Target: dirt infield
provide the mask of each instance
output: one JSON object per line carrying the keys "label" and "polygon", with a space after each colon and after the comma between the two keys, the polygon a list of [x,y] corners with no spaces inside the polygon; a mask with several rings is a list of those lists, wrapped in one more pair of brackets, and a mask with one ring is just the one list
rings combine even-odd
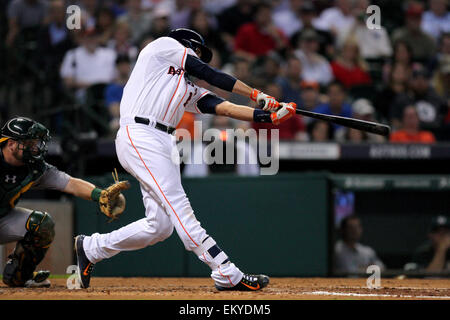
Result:
{"label": "dirt infield", "polygon": [[51,288],[41,289],[9,288],[1,284],[0,289],[0,300],[82,300],[86,299],[109,300],[124,300],[128,299],[137,300],[145,299],[154,300],[277,300],[332,299],[426,299],[445,299],[450,300],[450,279],[382,279],[380,289],[367,289],[366,284],[366,279],[307,278],[272,278],[268,287],[258,292],[219,292],[213,286],[212,280],[207,278],[98,278],[91,279],[91,288],[84,290],[69,290],[66,286],[66,279],[51,279],[52,283]]}

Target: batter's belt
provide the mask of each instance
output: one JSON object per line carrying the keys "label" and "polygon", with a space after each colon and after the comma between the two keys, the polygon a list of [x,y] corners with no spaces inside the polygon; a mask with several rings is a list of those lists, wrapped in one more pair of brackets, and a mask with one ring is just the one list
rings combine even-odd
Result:
{"label": "batter's belt", "polygon": [[[159,130],[169,134],[173,134],[176,129],[173,127],[167,126],[163,124],[158,122],[154,122],[154,127]],[[134,119],[136,123],[139,123],[148,125],[152,122],[147,118],[139,117],[136,116]]]}

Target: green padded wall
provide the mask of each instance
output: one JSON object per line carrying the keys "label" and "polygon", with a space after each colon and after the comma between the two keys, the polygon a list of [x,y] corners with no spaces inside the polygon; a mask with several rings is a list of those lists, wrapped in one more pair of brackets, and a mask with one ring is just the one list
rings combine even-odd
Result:
{"label": "green padded wall", "polygon": [[[228,176],[211,176],[207,178],[195,178],[183,179],[183,185],[197,218],[206,230],[242,271],[253,273],[265,273],[272,276],[326,276],[328,272],[328,189],[327,175],[320,173],[307,173],[305,174],[281,174],[274,176],[246,177]],[[162,243],[133,252],[124,252],[96,265],[95,276],[208,276],[211,270],[191,252],[186,252],[174,229],[173,235]],[[107,218],[101,214],[94,203],[82,200],[76,200],[76,232],[86,234],[109,232],[144,217],[144,212],[139,185],[135,178],[123,176],[132,182],[132,188],[124,193],[127,199],[127,210],[118,221],[107,223]],[[112,177],[92,177],[86,179],[100,186],[108,186],[112,181]]]}

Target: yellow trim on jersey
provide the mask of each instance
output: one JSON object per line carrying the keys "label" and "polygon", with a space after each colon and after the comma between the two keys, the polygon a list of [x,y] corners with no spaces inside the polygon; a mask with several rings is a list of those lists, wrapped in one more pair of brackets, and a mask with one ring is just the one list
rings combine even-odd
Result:
{"label": "yellow trim on jersey", "polygon": [[11,198],[9,203],[10,203],[11,208],[14,208],[15,206],[14,201],[19,198],[21,194],[22,194],[29,190],[33,184],[35,182],[33,181],[32,181],[21,189],[15,196]]}

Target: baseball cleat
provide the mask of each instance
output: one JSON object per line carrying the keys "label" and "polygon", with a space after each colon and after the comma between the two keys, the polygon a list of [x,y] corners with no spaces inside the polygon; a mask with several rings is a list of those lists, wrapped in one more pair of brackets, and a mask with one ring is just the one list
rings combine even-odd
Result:
{"label": "baseball cleat", "polygon": [[236,285],[232,287],[226,288],[228,287],[223,287],[216,285],[216,289],[220,291],[255,291],[260,290],[265,287],[269,284],[269,277],[265,275],[254,275],[244,274],[240,282]]}
{"label": "baseball cleat", "polygon": [[33,272],[33,278],[25,282],[24,287],[29,288],[46,288],[50,287],[51,283],[50,282],[47,278],[49,277],[50,273],[49,271],[45,270],[39,270],[41,271]]}
{"label": "baseball cleat", "polygon": [[77,258],[78,278],[80,284],[82,288],[89,288],[90,282],[91,274],[93,270],[94,264],[90,262],[85,253],[83,247],[83,241],[85,237],[84,235],[80,235],[75,238],[75,243],[74,245]]}

